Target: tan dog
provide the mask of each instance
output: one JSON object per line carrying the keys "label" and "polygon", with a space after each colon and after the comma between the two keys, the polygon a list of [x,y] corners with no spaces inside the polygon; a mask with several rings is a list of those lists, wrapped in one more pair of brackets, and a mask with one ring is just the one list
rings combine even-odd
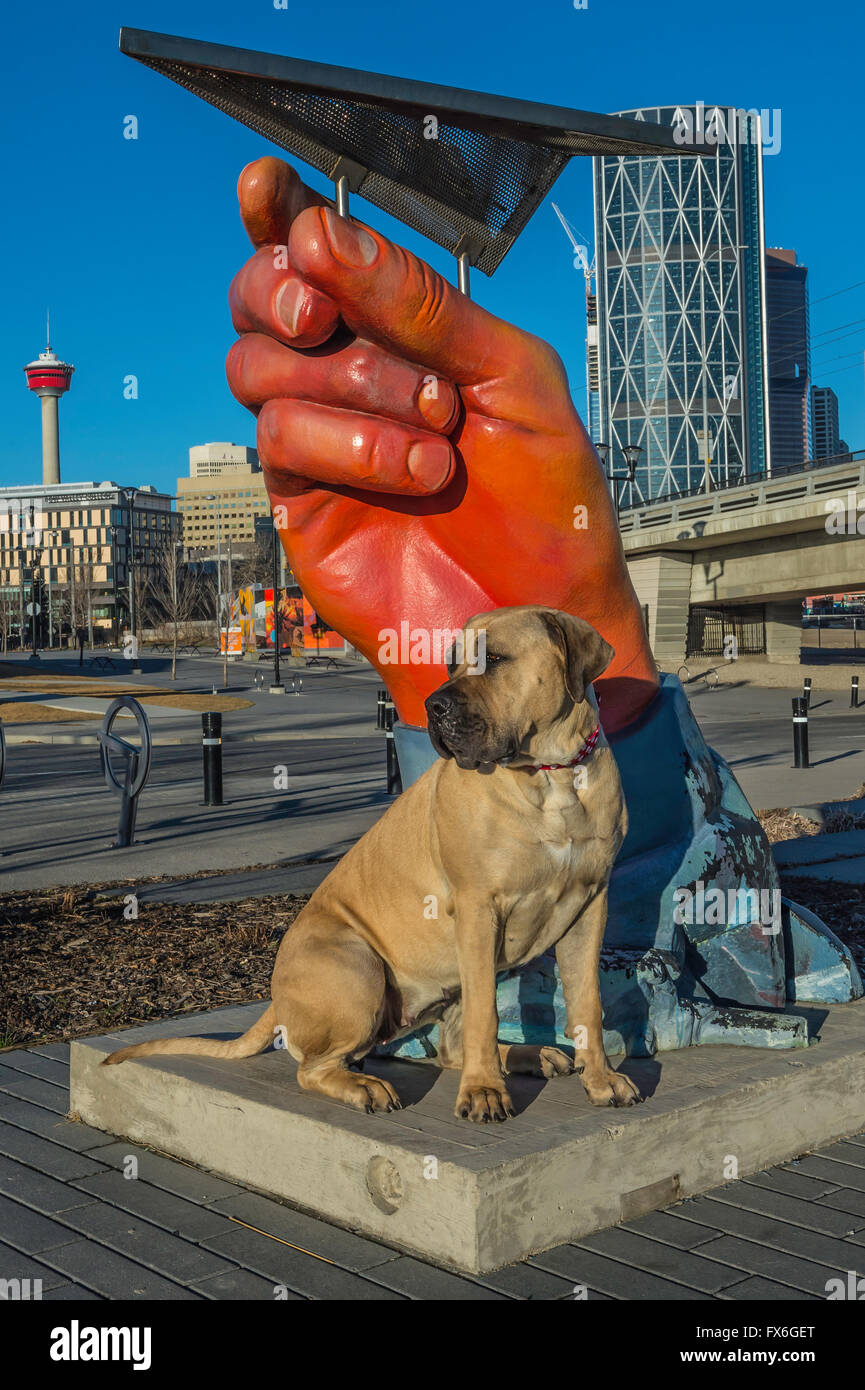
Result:
{"label": "tan dog", "polygon": [[627,827],[617,766],[598,724],[598,706],[590,684],[607,666],[614,652],[592,627],[574,616],[538,607],[517,607],[476,616],[467,625],[463,652],[486,648],[484,662],[449,664],[450,679],[426,700],[431,740],[441,756],[336,865],[283,938],[272,978],[272,1002],[257,1024],[232,1043],[190,1037],[146,1043],[113,1053],[105,1063],[158,1054],[193,1053],[234,1059],[262,1051],[278,1032],[297,1063],[299,1085],[372,1112],[400,1106],[391,1083],[351,1067],[375,1046],[439,1019],[441,1066],[462,1070],[455,1114],[477,1121],[504,1120],[513,1111],[504,1076],[511,1071],[551,1077],[573,1071],[571,1060],[557,1048],[497,1044],[496,975],[556,948],[577,1067],[590,1100],[597,1105],[630,1105],[641,1097],[629,1078],[611,1069],[603,1047],[598,970],[611,870]]}

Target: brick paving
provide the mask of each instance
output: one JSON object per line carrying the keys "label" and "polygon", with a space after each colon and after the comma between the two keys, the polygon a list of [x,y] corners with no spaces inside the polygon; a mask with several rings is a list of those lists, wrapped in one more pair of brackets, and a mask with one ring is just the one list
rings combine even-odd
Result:
{"label": "brick paving", "polygon": [[[248,1300],[347,1299],[355,1300],[574,1299],[576,1286],[585,1289],[588,1300],[825,1300],[827,1280],[865,1274],[865,1132],[802,1158],[554,1249],[497,1272],[480,1276],[458,1275],[181,1162],[66,1119],[68,1104],[68,1050],[62,1043],[0,1054],[0,1279],[42,1279],[42,1299]],[[127,1177],[131,1157],[137,1161],[138,1177]]]}

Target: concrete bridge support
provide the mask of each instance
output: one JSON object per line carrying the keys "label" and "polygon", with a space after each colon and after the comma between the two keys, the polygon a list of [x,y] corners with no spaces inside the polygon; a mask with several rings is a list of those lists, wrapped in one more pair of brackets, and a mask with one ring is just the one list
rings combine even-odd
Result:
{"label": "concrete bridge support", "polygon": [[802,639],[802,605],[801,598],[782,602],[770,602],[765,605],[766,658],[770,661],[798,664]]}
{"label": "concrete bridge support", "polygon": [[656,660],[665,668],[674,672],[685,659],[691,579],[691,552],[660,552],[655,554],[636,557],[628,561],[629,573],[640,603],[648,608],[648,628],[650,641]]}

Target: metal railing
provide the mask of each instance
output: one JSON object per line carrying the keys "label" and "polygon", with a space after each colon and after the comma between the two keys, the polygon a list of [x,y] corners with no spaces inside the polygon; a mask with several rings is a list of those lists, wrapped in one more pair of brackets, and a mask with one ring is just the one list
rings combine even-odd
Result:
{"label": "metal railing", "polygon": [[799,475],[825,468],[865,461],[865,450],[857,450],[829,458],[810,460],[802,464],[783,467],[773,467],[770,473],[752,474],[728,481],[715,483],[714,479],[707,490],[705,483],[688,489],[672,490],[651,498],[635,501],[620,501],[620,513],[636,511],[667,502],[674,502],[695,497],[708,497],[737,488],[767,483],[786,476]]}

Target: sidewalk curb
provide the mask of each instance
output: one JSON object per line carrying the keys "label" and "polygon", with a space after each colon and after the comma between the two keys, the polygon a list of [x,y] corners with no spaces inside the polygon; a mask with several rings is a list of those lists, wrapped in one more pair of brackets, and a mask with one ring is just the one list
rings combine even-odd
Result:
{"label": "sidewalk curb", "polygon": [[854,816],[865,815],[865,796],[844,801],[828,801],[820,804],[792,806],[788,808],[791,814],[797,814],[822,826],[829,817],[836,813],[849,814]]}
{"label": "sidewalk curb", "polygon": [[[361,733],[325,731],[274,731],[247,735],[237,734],[223,734],[223,743],[258,743],[323,740],[343,740],[360,741],[378,736],[379,731],[371,727],[369,734]],[[35,745],[66,745],[92,747],[97,746],[97,735],[95,729],[92,733],[30,735],[10,733],[6,728],[6,746]],[[193,735],[163,736],[152,734],[152,746],[201,746],[201,733],[197,732]]]}

